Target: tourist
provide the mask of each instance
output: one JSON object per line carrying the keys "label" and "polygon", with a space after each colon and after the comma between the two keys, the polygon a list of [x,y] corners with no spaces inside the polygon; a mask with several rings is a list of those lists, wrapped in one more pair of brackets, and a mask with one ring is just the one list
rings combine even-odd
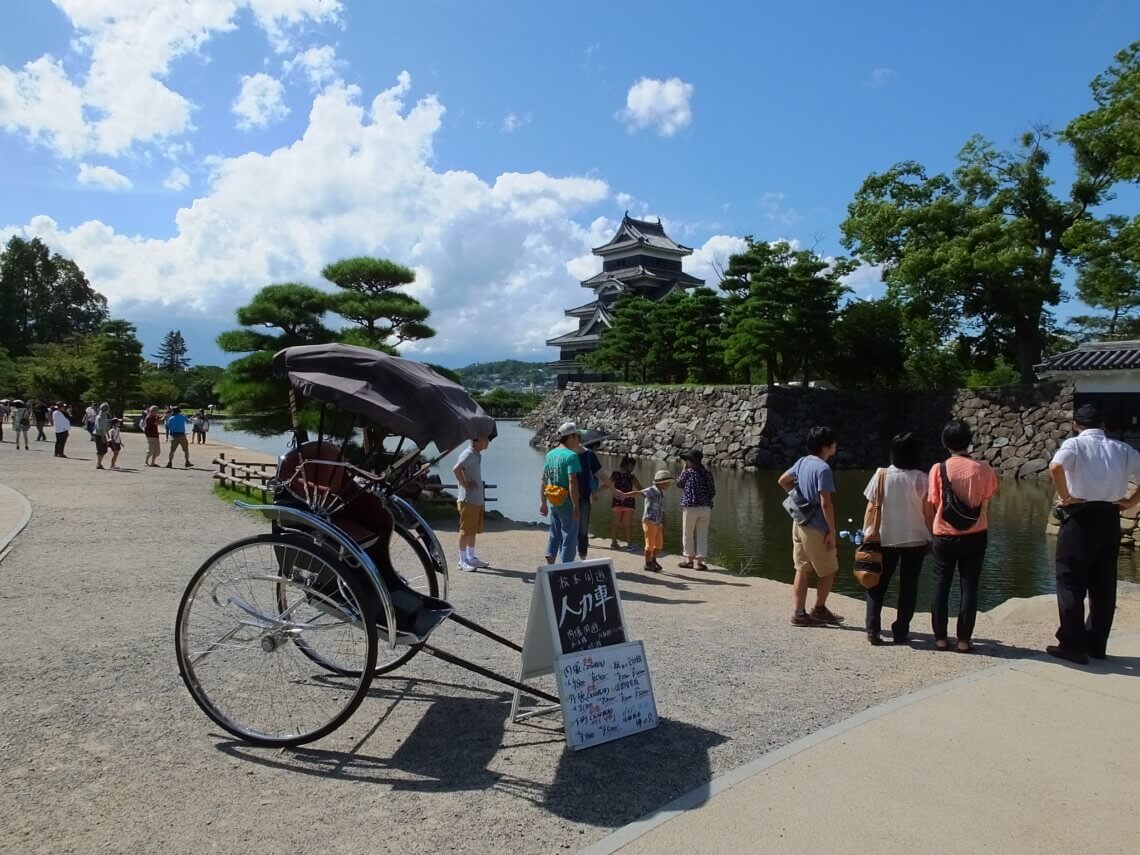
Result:
{"label": "tourist", "polygon": [[162,421],[166,439],[169,443],[171,436],[171,430],[168,421],[170,417],[175,411],[175,407],[172,405],[167,405]]}
{"label": "tourist", "polygon": [[108,403],[103,403],[98,409],[94,426],[92,432],[92,437],[96,445],[97,464],[96,469],[104,470],[103,460],[109,448],[108,435],[110,428],[110,408]]}
{"label": "tourist", "polygon": [[95,423],[98,412],[96,402],[91,402],[86,409],[84,416],[84,426],[89,435],[89,439],[94,440],[94,435]]}
{"label": "tourist", "polygon": [[17,399],[11,402],[12,411],[11,416],[15,438],[16,450],[20,448],[21,436],[25,450],[29,450],[28,441],[28,432],[30,428],[31,413],[23,400]]}
{"label": "tourist", "polygon": [[11,412],[10,399],[4,398],[6,399],[0,399],[0,442],[4,442],[4,425],[7,422]]}
{"label": "tourist", "polygon": [[69,406],[59,401],[52,413],[52,418],[54,434],[54,457],[67,458],[64,451],[71,427]]}
{"label": "tourist", "polygon": [[144,461],[144,466],[153,467],[158,467],[157,461],[161,453],[161,440],[159,434],[159,408],[155,404],[147,409],[142,421],[142,429],[147,442],[147,451]]}
{"label": "tourist", "polygon": [[662,568],[657,559],[658,554],[663,547],[664,507],[664,491],[668,489],[673,480],[672,475],[666,470],[658,470],[654,476],[654,483],[649,487],[630,493],[620,493],[621,497],[631,497],[639,493],[645,498],[642,523],[644,542],[644,569],[649,572],[661,572]]}
{"label": "tourist", "polygon": [[119,469],[117,462],[120,452],[124,446],[121,434],[121,419],[115,417],[111,422],[107,437],[108,444],[112,452],[112,457],[110,465],[110,469],[115,470]]}
{"label": "tourist", "polygon": [[683,546],[684,560],[677,565],[682,568],[707,571],[706,559],[708,554],[708,534],[714,497],[716,492],[713,476],[703,464],[703,456],[700,449],[693,448],[679,454],[686,466],[675,482],[681,491]]}
{"label": "tourist", "polygon": [[579,480],[576,476],[580,471],[580,432],[574,423],[568,422],[561,425],[557,432],[558,445],[545,455],[541,485],[540,514],[545,517],[550,512],[550,532],[545,555],[547,564],[573,562],[576,553],[579,518]]}
{"label": "tourist", "polygon": [[485,514],[485,494],[481,471],[481,453],[489,447],[491,437],[484,436],[475,439],[461,452],[453,469],[458,485],[459,537],[459,555],[458,568],[463,571],[473,571],[491,566],[477,556],[475,549],[477,535],[482,533]]}
{"label": "tourist", "polygon": [[942,433],[942,444],[951,455],[948,460],[933,466],[930,472],[928,501],[935,507],[932,544],[934,583],[931,611],[935,647],[940,650],[948,649],[948,608],[949,594],[955,569],[959,576],[960,605],[956,628],[957,650],[964,653],[973,652],[972,637],[977,614],[979,584],[988,538],[988,504],[999,488],[996,473],[986,462],[974,460],[969,454],[973,438],[970,426],[959,418],[948,423]]}
{"label": "tourist", "polygon": [[[807,434],[808,455],[802,457],[777,480],[781,488],[790,493],[797,488],[805,503],[803,523],[793,521],[792,536],[795,573],[793,588],[794,613],[791,621],[794,626],[807,627],[841,624],[845,618],[830,611],[825,605],[838,569],[835,516],[833,497],[835,490],[833,473],[827,461],[836,454],[838,443],[834,432],[826,426],[815,426]],[[817,578],[815,605],[810,613],[805,610],[810,580],[813,572]]]}
{"label": "tourist", "polygon": [[882,549],[882,571],[877,585],[866,592],[866,633],[871,645],[881,645],[881,613],[885,596],[895,571],[899,568],[899,587],[897,617],[890,627],[894,644],[908,643],[910,623],[916,610],[919,577],[925,555],[930,546],[934,507],[928,502],[928,475],[921,467],[921,443],[915,434],[907,432],[895,436],[891,442],[889,468],[876,470],[863,493],[868,500],[866,520],[870,520],[877,507],[879,521],[878,534]]}
{"label": "tourist", "polygon": [[580,470],[578,474],[579,490],[579,518],[577,534],[577,552],[579,559],[583,560],[587,557],[590,533],[589,528],[592,506],[595,494],[600,490],[611,485],[609,481],[600,481],[598,476],[602,469],[602,465],[594,449],[603,436],[600,435],[588,445],[580,444],[579,457]]}
{"label": "tourist", "polygon": [[632,456],[626,456],[621,459],[619,469],[612,472],[609,479],[614,492],[611,504],[612,513],[610,549],[620,549],[618,541],[619,529],[623,532],[628,547],[632,549],[634,545],[632,541],[632,520],[636,501],[630,493],[639,492],[643,489],[633,472],[637,461]]}
{"label": "tourist", "polygon": [[[1051,461],[1049,471],[1059,498],[1060,533],[1057,540],[1055,559],[1056,588],[1059,614],[1058,644],[1045,648],[1050,655],[1079,664],[1086,664],[1089,658],[1104,659],[1116,607],[1118,553],[1120,546],[1119,512],[1140,505],[1140,489],[1128,496],[1130,479],[1140,476],[1140,453],[1130,445],[1105,437],[1103,414],[1097,405],[1084,404],[1074,412],[1074,426],[1079,435],[1065,440]],[[1087,593],[1089,604],[1086,622],[1084,602]]]}
{"label": "tourist", "polygon": [[37,432],[37,441],[48,441],[44,429],[47,423],[49,416],[49,409],[45,402],[41,400],[36,400],[31,407]]}
{"label": "tourist", "polygon": [[206,440],[206,433],[208,429],[208,420],[204,410],[200,408],[193,418],[192,423],[194,444],[205,444]]}
{"label": "tourist", "polygon": [[170,439],[168,461],[165,468],[171,468],[174,455],[178,448],[182,448],[185,458],[185,468],[191,468],[192,465],[189,458],[189,444],[187,438],[187,429],[189,421],[185,415],[181,413],[180,407],[173,407],[170,415],[164,420]]}

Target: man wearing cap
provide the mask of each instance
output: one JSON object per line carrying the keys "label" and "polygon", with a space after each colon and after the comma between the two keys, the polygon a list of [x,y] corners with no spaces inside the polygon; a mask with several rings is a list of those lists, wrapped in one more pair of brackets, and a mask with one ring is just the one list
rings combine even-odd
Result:
{"label": "man wearing cap", "polygon": [[559,427],[557,433],[558,445],[547,454],[544,460],[543,474],[540,486],[540,515],[550,517],[550,532],[545,557],[548,564],[573,562],[576,554],[579,519],[579,485],[577,476],[581,469],[579,454],[581,449],[580,432],[573,422],[566,422]]}
{"label": "man wearing cap", "polygon": [[[1140,453],[1125,443],[1105,437],[1103,414],[1095,404],[1081,405],[1074,414],[1074,428],[1079,434],[1066,440],[1051,461],[1049,471],[1060,500],[1058,514],[1062,520],[1056,549],[1055,568],[1060,626],[1056,633],[1059,644],[1045,648],[1051,656],[1086,665],[1088,658],[1104,659],[1115,610],[1117,583],[1117,565],[1120,537],[1119,512],[1140,505],[1140,489],[1128,496],[1130,480],[1140,474]],[[1087,593],[1089,604],[1086,622],[1084,602]]]}

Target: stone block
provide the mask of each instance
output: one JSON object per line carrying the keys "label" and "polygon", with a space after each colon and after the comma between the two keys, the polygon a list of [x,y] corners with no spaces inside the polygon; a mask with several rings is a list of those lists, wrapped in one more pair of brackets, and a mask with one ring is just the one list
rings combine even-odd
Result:
{"label": "stone block", "polygon": [[1029,478],[1046,469],[1048,465],[1046,460],[1039,459],[1033,459],[1026,462],[1018,469],[1018,478]]}

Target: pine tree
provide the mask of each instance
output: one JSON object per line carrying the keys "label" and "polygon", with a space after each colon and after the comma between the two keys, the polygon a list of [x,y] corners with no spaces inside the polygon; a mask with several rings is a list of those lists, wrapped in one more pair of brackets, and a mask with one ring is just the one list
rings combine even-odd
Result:
{"label": "pine tree", "polygon": [[188,349],[180,330],[171,330],[166,335],[157,353],[151,356],[157,362],[159,369],[171,373],[179,373],[185,371],[191,362],[186,356]]}
{"label": "pine tree", "polygon": [[136,336],[136,329],[131,323],[121,320],[110,320],[103,324],[94,343],[94,366],[93,387],[97,397],[110,403],[113,414],[122,414],[128,405],[135,403],[140,393],[141,373],[141,356],[142,346]]}
{"label": "pine tree", "polygon": [[416,275],[410,268],[385,259],[359,257],[344,259],[328,265],[322,271],[322,275],[342,290],[330,296],[330,309],[360,327],[342,331],[339,337],[344,342],[394,352],[394,348],[405,342],[425,339],[435,336],[435,330],[425,323],[430,314],[429,310],[415,298],[395,289],[413,283]]}

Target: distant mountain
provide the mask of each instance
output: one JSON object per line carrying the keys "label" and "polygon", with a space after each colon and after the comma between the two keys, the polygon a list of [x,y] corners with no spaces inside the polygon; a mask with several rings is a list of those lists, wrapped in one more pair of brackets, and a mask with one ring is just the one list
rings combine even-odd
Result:
{"label": "distant mountain", "polygon": [[470,389],[489,389],[500,388],[508,390],[522,390],[552,388],[555,384],[555,375],[544,363],[515,360],[503,360],[493,362],[475,363],[456,370],[464,386]]}

